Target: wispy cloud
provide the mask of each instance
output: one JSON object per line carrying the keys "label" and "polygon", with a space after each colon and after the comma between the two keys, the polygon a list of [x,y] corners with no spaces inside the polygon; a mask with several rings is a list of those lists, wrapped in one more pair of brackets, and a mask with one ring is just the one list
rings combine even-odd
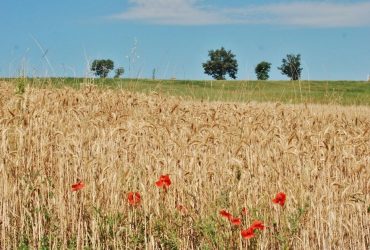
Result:
{"label": "wispy cloud", "polygon": [[278,23],[279,24],[297,26],[320,27],[347,27],[366,26],[370,26],[370,2],[350,3],[341,3],[343,4],[324,2],[295,2],[297,3],[281,4],[274,4],[262,6],[258,6],[250,8],[250,11],[259,16],[266,16],[265,21],[270,24]]}
{"label": "wispy cloud", "polygon": [[143,21],[145,22],[159,24],[182,25],[197,25],[220,24],[227,22],[226,17],[219,16],[217,12],[205,7],[198,5],[197,0],[129,0],[132,5],[127,11],[113,16],[113,18],[125,20]]}
{"label": "wispy cloud", "polygon": [[218,7],[202,4],[202,0],[129,0],[131,6],[124,12],[111,16],[115,19],[130,21],[138,21],[147,23],[169,25],[206,25],[229,24],[260,24],[313,27],[349,27],[370,26],[370,2],[341,3],[327,2],[294,2],[274,4],[266,4],[243,6],[236,8],[216,8]]}

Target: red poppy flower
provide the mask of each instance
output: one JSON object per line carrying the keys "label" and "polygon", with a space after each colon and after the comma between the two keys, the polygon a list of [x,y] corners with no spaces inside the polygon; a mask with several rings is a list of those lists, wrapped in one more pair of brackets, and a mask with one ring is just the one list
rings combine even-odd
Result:
{"label": "red poppy flower", "polygon": [[135,205],[140,205],[141,201],[141,198],[140,193],[136,192],[129,192],[127,196],[127,199],[130,205],[137,206]]}
{"label": "red poppy flower", "polygon": [[84,188],[85,184],[81,181],[78,181],[78,182],[72,185],[72,191],[77,191],[83,188]]}
{"label": "red poppy flower", "polygon": [[279,192],[276,196],[272,201],[275,203],[281,205],[279,206],[284,206],[286,199],[286,194],[282,192]]}
{"label": "red poppy flower", "polygon": [[243,215],[247,215],[248,211],[248,210],[245,206],[243,209],[242,207],[241,214]]}
{"label": "red poppy flower", "polygon": [[262,221],[255,220],[257,221],[254,221],[250,227],[250,228],[254,229],[263,230],[265,229],[265,226],[264,226]]}
{"label": "red poppy flower", "polygon": [[241,236],[245,239],[249,239],[255,237],[254,230],[255,229],[251,227],[249,228],[241,231]]}
{"label": "red poppy flower", "polygon": [[233,217],[230,219],[230,223],[233,225],[237,226],[241,225],[241,220],[242,219]]}
{"label": "red poppy flower", "polygon": [[156,184],[155,185],[158,187],[163,187],[164,189],[168,188],[171,184],[171,179],[170,181],[169,175],[161,175],[158,181],[154,183]]}
{"label": "red poppy flower", "polygon": [[230,213],[225,210],[221,210],[219,213],[222,217],[227,218],[229,220],[231,220],[233,217]]}

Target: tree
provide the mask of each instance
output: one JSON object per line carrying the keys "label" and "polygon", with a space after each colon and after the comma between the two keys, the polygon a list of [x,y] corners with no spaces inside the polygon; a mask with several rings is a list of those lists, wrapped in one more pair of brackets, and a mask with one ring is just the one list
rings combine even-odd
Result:
{"label": "tree", "polygon": [[279,70],[281,70],[282,74],[286,75],[292,79],[290,80],[296,80],[300,79],[303,68],[299,67],[301,66],[300,59],[300,54],[296,55],[292,54],[288,54],[286,57],[286,59],[282,59],[282,63],[281,67],[278,67]]}
{"label": "tree", "polygon": [[255,71],[256,75],[258,80],[268,80],[269,78],[269,72],[271,67],[271,63],[264,61],[262,61],[256,66]]}
{"label": "tree", "polygon": [[226,51],[222,46],[221,49],[215,50],[210,50],[208,54],[209,54],[210,60],[209,60],[205,63],[203,63],[204,73],[212,76],[214,79],[219,80],[225,80],[225,75],[228,74],[231,78],[235,79],[238,69],[238,64],[234,54],[230,51]]}
{"label": "tree", "polygon": [[115,74],[114,78],[118,78],[122,75],[124,74],[124,68],[122,67],[120,67],[115,70]]}
{"label": "tree", "polygon": [[102,78],[106,78],[109,72],[114,69],[114,64],[112,60],[108,59],[106,60],[94,60],[92,64],[91,65],[91,71],[94,71],[96,76],[98,76]]}

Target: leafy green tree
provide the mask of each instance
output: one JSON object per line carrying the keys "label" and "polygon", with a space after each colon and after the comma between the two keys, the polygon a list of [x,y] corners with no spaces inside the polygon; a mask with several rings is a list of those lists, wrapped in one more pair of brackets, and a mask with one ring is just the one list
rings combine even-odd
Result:
{"label": "leafy green tree", "polygon": [[289,54],[285,57],[287,58],[282,59],[282,66],[277,68],[282,72],[282,74],[286,75],[292,79],[290,80],[296,80],[300,79],[303,68],[300,67],[301,65],[300,59],[301,60],[300,54],[296,55],[292,54]]}
{"label": "leafy green tree", "polygon": [[225,77],[227,73],[231,78],[235,79],[238,69],[238,64],[234,54],[230,51],[226,51],[222,46],[221,49],[215,50],[210,50],[208,54],[209,54],[210,59],[205,63],[203,63],[204,73],[212,76],[214,79],[219,80],[225,80]]}
{"label": "leafy green tree", "polygon": [[115,70],[115,74],[114,78],[118,78],[122,75],[124,74],[124,68],[122,67],[120,67]]}
{"label": "leafy green tree", "polygon": [[262,61],[256,66],[255,71],[256,75],[258,80],[268,80],[269,78],[269,72],[271,67],[271,63],[264,61]]}
{"label": "leafy green tree", "polygon": [[114,64],[112,60],[108,59],[106,60],[94,60],[91,65],[91,71],[95,72],[94,74],[102,78],[106,78],[110,71],[113,70],[114,66]]}

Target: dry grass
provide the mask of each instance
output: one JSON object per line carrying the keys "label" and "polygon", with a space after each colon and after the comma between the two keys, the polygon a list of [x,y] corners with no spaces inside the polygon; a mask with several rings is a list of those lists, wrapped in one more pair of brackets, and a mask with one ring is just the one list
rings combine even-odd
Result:
{"label": "dry grass", "polygon": [[[240,249],[368,249],[370,230],[369,216],[370,170],[370,107],[317,106],[266,104],[207,103],[184,101],[155,94],[134,94],[118,90],[103,90],[88,86],[80,90],[64,89],[27,89],[23,95],[15,95],[14,85],[0,84],[0,249]],[[217,213],[224,208],[237,215],[244,206],[251,212],[242,220],[244,229],[255,219],[263,220],[269,228],[250,240],[241,239],[239,228],[233,227]],[[154,185],[160,174],[170,174],[172,184],[166,194]],[[129,191],[139,191],[142,197],[142,206],[129,207],[126,196]],[[287,193],[287,201],[284,208],[272,203],[272,199],[279,190]],[[80,178],[87,186],[80,191],[72,192],[70,186]],[[187,211],[179,211],[174,208],[181,203]]]}

